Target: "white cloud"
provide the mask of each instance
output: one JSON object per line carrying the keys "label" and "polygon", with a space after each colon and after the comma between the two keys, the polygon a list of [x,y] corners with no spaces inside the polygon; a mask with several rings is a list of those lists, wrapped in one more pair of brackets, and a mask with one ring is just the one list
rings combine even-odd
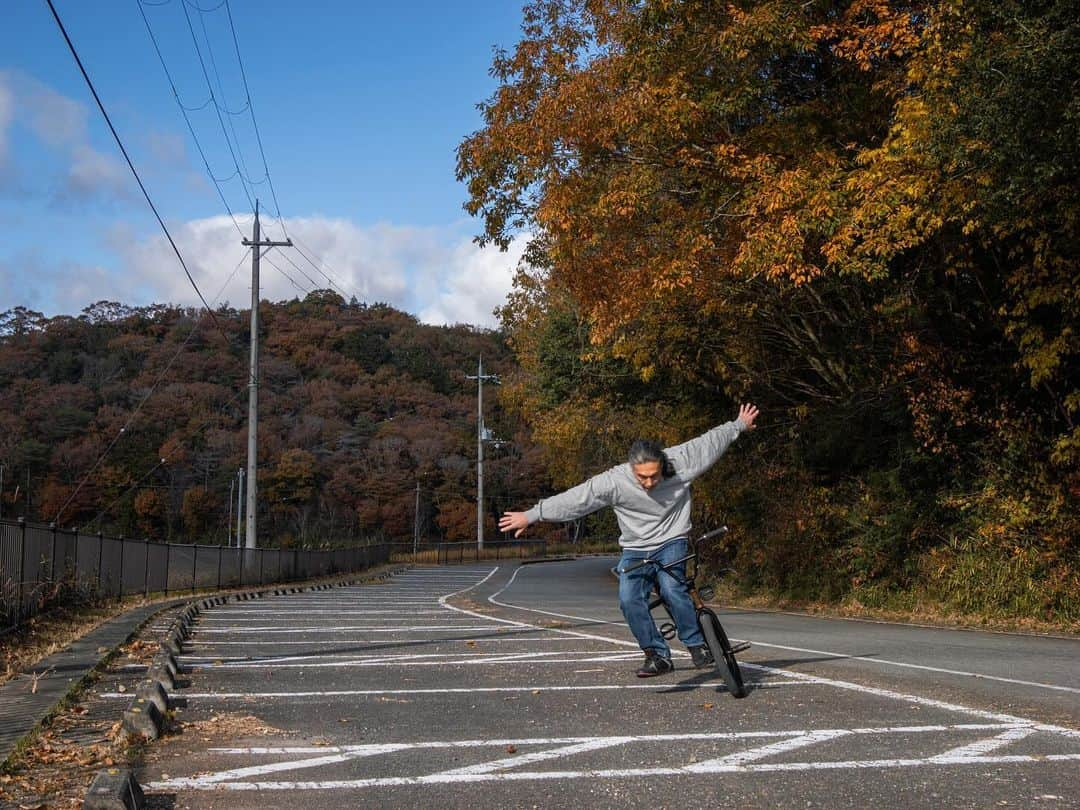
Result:
{"label": "white cloud", "polygon": [[[363,227],[343,219],[310,217],[286,219],[285,228],[297,247],[270,250],[261,263],[261,298],[278,301],[303,296],[313,288],[329,288],[367,303],[382,302],[415,314],[426,322],[440,324],[468,323],[488,328],[498,325],[492,311],[504,301],[525,241],[516,242],[506,254],[492,248],[482,250],[458,229],[379,224]],[[228,216],[219,216],[169,226],[192,275],[212,306],[227,301],[234,307],[245,308],[250,300],[250,258],[246,258],[239,231]],[[163,235],[137,241],[123,228],[116,228],[109,240],[128,269],[118,296],[100,295],[132,303],[166,302],[196,305],[199,301]],[[283,240],[282,228],[274,219],[263,219],[263,239]],[[250,219],[237,218],[246,238],[250,238]],[[131,294],[138,289],[139,302],[131,300]]]}
{"label": "white cloud", "polygon": [[121,198],[130,196],[130,189],[133,182],[127,169],[119,160],[97,151],[85,144],[78,144],[72,148],[72,161],[62,194],[65,199],[84,199],[102,194]]}
{"label": "white cloud", "polygon": [[526,246],[527,237],[518,237],[505,253],[492,245],[482,249],[468,239],[458,244],[451,256],[441,277],[437,296],[419,312],[419,317],[425,322],[441,324],[467,323],[494,327],[498,323],[492,311],[506,302],[507,295],[511,290],[514,273]]}
{"label": "white cloud", "polygon": [[59,148],[82,144],[88,139],[87,128],[88,110],[84,104],[64,96],[41,82],[28,76],[17,74],[14,78],[14,86],[19,98],[19,107],[26,122],[39,138],[51,146]]}

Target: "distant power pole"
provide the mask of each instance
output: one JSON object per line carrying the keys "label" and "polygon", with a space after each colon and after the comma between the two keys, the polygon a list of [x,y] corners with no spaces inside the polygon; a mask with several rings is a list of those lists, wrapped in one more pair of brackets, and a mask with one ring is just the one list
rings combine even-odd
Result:
{"label": "distant power pole", "polygon": [[418,479],[416,486],[416,492],[414,518],[414,534],[413,553],[416,554],[418,552],[420,536],[420,528],[419,524],[420,516],[420,483]]}
{"label": "distant power pole", "polygon": [[466,379],[476,379],[478,383],[478,448],[477,471],[477,550],[483,549],[484,535],[483,482],[483,443],[491,435],[484,426],[483,411],[483,401],[482,394],[484,381],[489,380],[497,384],[499,380],[497,375],[485,375],[483,371],[482,358],[481,354],[478,365],[478,372],[476,376],[466,375]]}
{"label": "distant power pole", "polygon": [[252,240],[243,239],[241,244],[252,247],[252,262],[250,358],[248,426],[246,522],[246,548],[253,549],[257,547],[257,446],[258,392],[259,322],[258,317],[260,293],[259,268],[261,249],[282,246],[292,246],[291,240],[280,241],[260,240],[259,207],[256,199]]}
{"label": "distant power pole", "polygon": [[[242,507],[244,488],[244,468],[241,467],[238,471],[237,507],[236,522],[236,543],[238,550],[242,544],[242,521],[243,511]],[[230,548],[232,544],[230,540]]]}

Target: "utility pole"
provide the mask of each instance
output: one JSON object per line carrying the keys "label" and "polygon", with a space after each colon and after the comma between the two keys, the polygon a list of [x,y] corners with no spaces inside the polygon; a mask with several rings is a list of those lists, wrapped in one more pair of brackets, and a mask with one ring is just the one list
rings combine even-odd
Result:
{"label": "utility pole", "polygon": [[240,467],[237,474],[239,482],[237,493],[237,509],[236,532],[236,542],[237,548],[241,548],[242,528],[242,518],[243,514],[242,507],[244,492],[244,468]]}
{"label": "utility pole", "polygon": [[246,548],[253,549],[257,547],[257,451],[258,392],[259,322],[258,317],[260,293],[259,268],[261,249],[282,246],[292,247],[291,240],[280,241],[261,240],[260,232],[258,199],[256,201],[252,240],[243,239],[241,244],[252,247],[252,293],[250,339],[250,358],[248,432],[246,522]]}
{"label": "utility pole", "polygon": [[477,546],[478,550],[483,549],[484,533],[483,484],[483,443],[489,437],[489,433],[484,426],[483,413],[483,384],[486,379],[498,384],[499,380],[497,375],[485,375],[483,371],[482,358],[481,354],[478,365],[478,372],[476,376],[466,375],[466,379],[476,379],[478,383],[478,447],[477,470]]}
{"label": "utility pole", "polygon": [[233,495],[237,481],[236,477],[232,477],[230,483],[230,492],[228,500],[229,511],[226,526],[226,532],[227,546],[231,547],[232,543],[232,525]]}
{"label": "utility pole", "polygon": [[414,516],[414,538],[413,551],[414,555],[418,552],[420,533],[419,523],[420,495],[420,483],[418,479],[416,486],[416,492]]}

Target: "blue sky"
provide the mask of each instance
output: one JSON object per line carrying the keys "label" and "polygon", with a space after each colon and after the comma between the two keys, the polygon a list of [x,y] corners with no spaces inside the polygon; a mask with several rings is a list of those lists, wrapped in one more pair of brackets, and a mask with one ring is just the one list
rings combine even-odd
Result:
{"label": "blue sky", "polygon": [[[512,0],[386,3],[319,0],[305,5],[267,0],[175,0],[143,0],[141,6],[213,172],[242,230],[251,231],[250,195],[259,196],[265,228],[274,239],[282,234],[255,137],[227,13],[231,10],[261,140],[286,228],[339,287],[363,300],[388,302],[432,322],[495,324],[490,311],[503,300],[521,248],[479,250],[470,239],[481,227],[464,213],[465,189],[454,180],[455,147],[482,123],[475,106],[496,89],[488,73],[495,45],[510,49],[520,37],[521,6]],[[197,303],[195,296],[109,134],[44,0],[7,0],[0,32],[0,304],[0,312],[18,304],[52,314],[75,314],[94,301]],[[249,266],[238,232],[208,174],[175,99],[136,0],[53,0],[118,131],[206,297],[244,307],[250,296]],[[263,267],[263,297],[277,301],[329,283],[294,250],[286,257],[272,251]],[[220,118],[208,100],[212,91],[223,112]],[[254,183],[245,191],[236,166]]]}

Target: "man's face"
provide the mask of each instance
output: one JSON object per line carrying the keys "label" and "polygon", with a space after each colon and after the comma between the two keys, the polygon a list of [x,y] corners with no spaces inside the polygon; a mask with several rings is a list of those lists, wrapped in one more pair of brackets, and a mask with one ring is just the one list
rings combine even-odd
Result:
{"label": "man's face", "polygon": [[646,491],[653,489],[662,479],[662,463],[658,461],[650,461],[637,464],[631,465],[633,473],[637,480]]}

